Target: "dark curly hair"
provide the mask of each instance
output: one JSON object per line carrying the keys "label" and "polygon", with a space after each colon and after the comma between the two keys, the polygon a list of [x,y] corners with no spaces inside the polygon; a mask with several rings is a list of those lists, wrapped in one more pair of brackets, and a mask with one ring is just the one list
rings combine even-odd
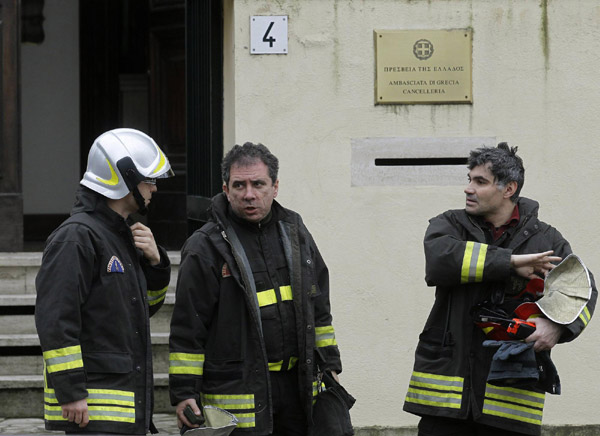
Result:
{"label": "dark curly hair", "polygon": [[482,147],[471,151],[468,160],[467,165],[470,170],[477,166],[490,164],[490,170],[495,177],[495,181],[501,188],[510,182],[515,181],[517,184],[517,188],[511,199],[515,204],[518,199],[524,183],[525,171],[522,159],[516,154],[518,147],[509,147],[506,142],[500,142],[497,147]]}
{"label": "dark curly hair", "polygon": [[222,162],[221,167],[222,177],[225,184],[228,185],[231,168],[234,164],[244,166],[253,164],[258,160],[263,162],[267,167],[273,184],[277,181],[279,166],[278,158],[270,152],[268,148],[261,143],[255,144],[250,142],[246,142],[242,146],[236,145],[226,154]]}

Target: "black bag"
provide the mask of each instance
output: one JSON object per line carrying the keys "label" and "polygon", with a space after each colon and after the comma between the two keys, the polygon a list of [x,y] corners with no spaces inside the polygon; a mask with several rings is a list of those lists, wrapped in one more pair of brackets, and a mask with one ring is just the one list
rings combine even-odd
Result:
{"label": "black bag", "polygon": [[356,400],[330,375],[328,371],[322,372],[322,380],[325,385],[325,389],[320,391],[313,406],[312,412],[313,424],[309,433],[310,436],[349,436],[354,435],[349,412]]}

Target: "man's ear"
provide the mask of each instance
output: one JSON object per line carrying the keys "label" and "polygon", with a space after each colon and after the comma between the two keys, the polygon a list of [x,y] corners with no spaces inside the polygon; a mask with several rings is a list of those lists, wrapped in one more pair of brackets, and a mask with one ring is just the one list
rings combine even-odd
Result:
{"label": "man's ear", "polygon": [[503,197],[506,198],[511,198],[515,193],[517,191],[518,185],[516,181],[512,181],[508,183],[507,183],[504,189],[504,193]]}

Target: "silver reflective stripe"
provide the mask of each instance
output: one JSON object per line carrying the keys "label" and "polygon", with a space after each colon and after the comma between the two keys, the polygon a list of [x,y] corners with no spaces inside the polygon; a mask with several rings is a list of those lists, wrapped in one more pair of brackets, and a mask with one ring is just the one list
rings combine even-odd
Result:
{"label": "silver reflective stripe", "polygon": [[468,241],[465,246],[465,250],[461,270],[461,283],[480,282],[483,280],[483,270],[484,268],[488,245],[474,242],[472,241]]}
{"label": "silver reflective stripe", "polygon": [[81,353],[76,354],[46,359],[46,363],[49,367],[50,366],[56,365],[81,359]]}
{"label": "silver reflective stripe", "polygon": [[255,405],[254,400],[254,395],[222,395],[202,394],[202,400],[203,404],[208,404],[227,409],[254,409]]}
{"label": "silver reflective stripe", "polygon": [[461,408],[462,394],[457,394],[436,392],[418,389],[409,388],[406,398],[406,401],[438,407],[457,408]]}
{"label": "silver reflective stripe", "polygon": [[513,388],[494,386],[487,383],[483,409],[482,413],[537,425],[541,425],[545,398],[545,394],[529,390]]}
{"label": "silver reflective stripe", "polygon": [[436,387],[441,386],[444,388],[460,392],[463,390],[464,379],[461,377],[443,376],[418,372],[413,372],[410,383],[411,385],[427,387]]}
{"label": "silver reflective stripe", "polygon": [[515,402],[520,404],[529,405],[533,407],[543,408],[545,401],[545,394],[529,391],[523,389],[509,388],[504,388],[488,384],[486,386],[486,391],[485,395],[490,398]]}
{"label": "silver reflective stripe", "polygon": [[424,373],[414,371],[411,377],[409,388],[405,400],[406,402],[420,404],[434,407],[458,409],[461,408],[464,379],[461,377]]}
{"label": "silver reflective stripe", "polygon": [[131,418],[135,419],[135,410],[133,409],[128,410],[124,408],[120,408],[120,410],[116,410],[116,408],[111,410],[107,410],[108,408],[89,406],[88,408],[88,412],[91,420],[100,420],[104,418],[111,417],[116,417]]}
{"label": "silver reflective stripe", "polygon": [[147,290],[147,296],[148,302],[150,306],[160,303],[165,298],[168,288],[168,286],[160,290]]}
{"label": "silver reflective stripe", "polygon": [[256,421],[254,413],[236,413],[235,416],[238,420],[237,427],[240,428],[250,428],[255,427],[256,423],[254,422]]}

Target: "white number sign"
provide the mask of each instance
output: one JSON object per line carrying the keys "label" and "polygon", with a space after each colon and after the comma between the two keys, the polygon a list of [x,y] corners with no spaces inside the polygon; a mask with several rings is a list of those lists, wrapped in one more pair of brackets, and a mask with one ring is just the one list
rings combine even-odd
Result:
{"label": "white number sign", "polygon": [[251,32],[251,39],[250,50],[251,54],[287,54],[288,50],[288,16],[251,16],[250,28]]}

